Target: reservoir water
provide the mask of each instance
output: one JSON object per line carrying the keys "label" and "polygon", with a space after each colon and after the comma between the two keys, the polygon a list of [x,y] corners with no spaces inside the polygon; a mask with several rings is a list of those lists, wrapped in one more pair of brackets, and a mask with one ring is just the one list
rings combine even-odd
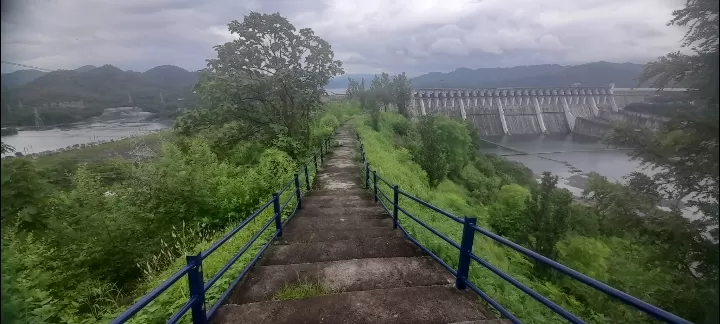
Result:
{"label": "reservoir water", "polygon": [[[572,171],[573,167],[584,174],[593,171],[614,180],[622,182],[624,176],[632,172],[641,170],[639,161],[632,161],[628,155],[629,149],[617,148],[601,143],[596,139],[592,139],[575,134],[566,135],[528,135],[494,136],[482,137],[487,141],[497,143],[503,146],[517,150],[517,151],[489,144],[481,148],[482,151],[502,155],[507,155],[505,158],[523,163],[535,173],[540,174],[545,171],[549,171],[562,177],[568,177],[579,173]],[[518,151],[526,152],[534,155],[513,155]]]}
{"label": "reservoir water", "polygon": [[[520,162],[532,170],[538,177],[544,172],[548,171],[559,177],[558,186],[570,190],[576,197],[580,197],[585,187],[586,179],[590,172],[597,172],[612,181],[624,182],[624,176],[635,171],[642,171],[639,161],[632,161],[627,154],[629,150],[621,149],[615,149],[594,139],[589,138],[570,133],[571,134],[492,136],[482,137],[487,141],[481,148],[481,151],[501,155],[510,160]],[[530,153],[526,155],[517,154],[523,152]],[[491,144],[487,142],[501,144],[501,146]]]}
{"label": "reservoir water", "polygon": [[[480,148],[481,151],[501,155],[510,160],[520,162],[533,171],[538,177],[544,172],[548,171],[559,177],[558,187],[567,189],[577,197],[581,197],[586,185],[586,181],[589,173],[594,172],[606,177],[611,181],[626,183],[624,176],[637,171],[650,175],[655,174],[653,170],[641,166],[640,161],[634,161],[628,155],[630,150],[606,145],[595,139],[575,134],[559,135],[531,135],[491,136],[483,137],[483,140],[505,146],[503,147],[486,143]],[[698,209],[686,207],[681,210],[685,217],[693,220],[698,219],[700,215],[695,213]],[[531,153],[526,155],[518,155],[518,151]],[[666,207],[665,202],[660,205]]]}
{"label": "reservoir water", "polygon": [[84,144],[107,140],[115,140],[129,137],[140,133],[156,131],[167,128],[172,126],[172,122],[135,122],[127,123],[120,121],[103,121],[105,122],[82,123],[74,124],[67,126],[43,130],[21,130],[15,135],[2,136],[2,142],[10,145],[14,147],[16,151],[25,154],[37,153],[45,151],[50,151],[78,144]]}

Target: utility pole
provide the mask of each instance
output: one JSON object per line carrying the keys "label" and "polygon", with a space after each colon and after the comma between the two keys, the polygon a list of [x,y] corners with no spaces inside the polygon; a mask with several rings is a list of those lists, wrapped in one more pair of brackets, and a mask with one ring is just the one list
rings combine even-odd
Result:
{"label": "utility pole", "polygon": [[132,98],[129,92],[128,93],[128,99],[130,104],[134,103],[132,102]]}
{"label": "utility pole", "polygon": [[163,94],[164,93],[160,92],[160,95],[161,103],[165,104],[164,103],[164,101]]}

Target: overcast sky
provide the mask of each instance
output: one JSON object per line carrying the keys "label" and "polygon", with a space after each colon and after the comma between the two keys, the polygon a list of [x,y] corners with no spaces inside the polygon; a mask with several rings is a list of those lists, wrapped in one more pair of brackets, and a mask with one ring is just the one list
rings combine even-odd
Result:
{"label": "overcast sky", "polygon": [[[572,64],[600,61],[644,63],[666,53],[677,50],[684,31],[666,24],[673,10],[681,8],[684,0],[218,0],[17,0],[9,9],[3,3],[2,32],[2,60],[52,69],[70,69],[89,64],[95,65],[112,64],[124,69],[143,71],[157,65],[172,64],[191,70],[204,68],[206,59],[214,57],[212,46],[228,41],[227,22],[240,20],[250,11],[269,13],[279,12],[298,28],[310,27],[321,37],[330,42],[337,58],[343,61],[346,73],[407,72],[412,76],[434,71],[446,72],[459,68],[501,67],[547,63]],[[3,73],[17,69],[7,64],[2,64]]]}

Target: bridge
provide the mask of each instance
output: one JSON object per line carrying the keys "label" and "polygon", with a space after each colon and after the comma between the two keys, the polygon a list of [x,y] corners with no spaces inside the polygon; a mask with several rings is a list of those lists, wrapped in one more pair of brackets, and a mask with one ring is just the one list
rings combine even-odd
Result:
{"label": "bridge", "polygon": [[[188,299],[168,318],[167,323],[177,323],[187,315],[194,324],[219,323],[393,323],[432,324],[436,323],[481,324],[522,323],[519,319],[492,298],[469,276],[471,264],[479,264],[572,323],[584,323],[583,320],[473,253],[474,237],[483,236],[553,268],[562,274],[665,322],[672,323],[690,323],[685,320],[518,245],[477,225],[476,218],[456,216],[425,201],[389,182],[368,163],[361,138],[345,125],[336,133],[330,154],[331,140],[324,141],[320,149],[280,191],[229,233],[205,251],[187,257],[187,264],[121,314],[111,323],[126,323],[175,283],[188,285]],[[217,273],[203,274],[203,260],[244,229],[244,237],[252,237]],[[443,260],[424,245],[406,228],[411,222],[425,228],[458,251],[458,260]],[[459,242],[430,226],[409,211],[411,204],[431,211],[462,228]],[[224,281],[220,280],[242,258],[248,262],[239,273]],[[222,282],[230,282],[221,287],[223,292],[211,301],[208,290]],[[259,231],[250,231],[248,225],[259,220]]]}
{"label": "bridge", "polygon": [[[643,102],[647,96],[656,94],[657,90],[643,88],[639,89],[617,89],[611,84],[606,87],[527,88],[440,89],[417,89],[413,91],[410,110],[416,115],[438,114],[456,117],[468,120],[479,129],[482,135],[561,133],[574,132],[591,136],[600,137],[611,128],[613,121],[623,120],[653,126],[662,122],[656,117],[627,112],[621,109],[632,102]],[[663,91],[685,91],[685,89],[663,89]]]}

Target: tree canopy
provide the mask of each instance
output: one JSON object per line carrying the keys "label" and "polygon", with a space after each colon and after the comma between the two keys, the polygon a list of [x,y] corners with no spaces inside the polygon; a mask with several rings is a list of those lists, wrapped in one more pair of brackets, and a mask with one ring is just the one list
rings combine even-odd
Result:
{"label": "tree canopy", "polygon": [[[672,262],[674,267],[692,273],[702,281],[704,295],[709,309],[707,320],[715,323],[718,319],[718,221],[720,193],[718,187],[720,183],[718,82],[719,78],[718,34],[718,12],[719,4],[717,0],[687,0],[684,7],[673,12],[673,19],[667,24],[687,28],[681,47],[685,50],[670,53],[646,65],[640,82],[654,79],[653,86],[660,88],[682,82],[688,85],[687,98],[691,105],[678,105],[678,109],[667,112],[670,120],[657,130],[636,128],[630,125],[622,125],[616,128],[609,138],[612,143],[636,148],[630,155],[657,172],[650,178],[631,174],[629,185],[650,203],[663,199],[674,202],[671,213],[654,213],[646,216],[648,225],[643,227],[654,242],[668,257],[662,261]],[[681,216],[682,202],[696,209],[701,218],[689,224]],[[622,210],[625,215],[636,210],[638,205],[634,200],[620,205],[614,204],[616,212]],[[618,196],[606,196],[611,200],[626,201]]]}
{"label": "tree canopy", "polygon": [[[266,140],[289,139],[283,149],[295,157],[306,150],[309,137],[309,123],[313,112],[320,104],[320,97],[326,92],[323,88],[333,76],[343,73],[341,61],[335,60],[330,44],[318,36],[309,28],[298,29],[278,13],[266,14],[252,12],[241,21],[232,21],[227,28],[237,39],[215,47],[218,57],[208,60],[208,68],[203,75],[200,91],[210,110],[221,113],[220,122],[239,121],[252,133]],[[193,123],[186,120],[185,125]]]}

